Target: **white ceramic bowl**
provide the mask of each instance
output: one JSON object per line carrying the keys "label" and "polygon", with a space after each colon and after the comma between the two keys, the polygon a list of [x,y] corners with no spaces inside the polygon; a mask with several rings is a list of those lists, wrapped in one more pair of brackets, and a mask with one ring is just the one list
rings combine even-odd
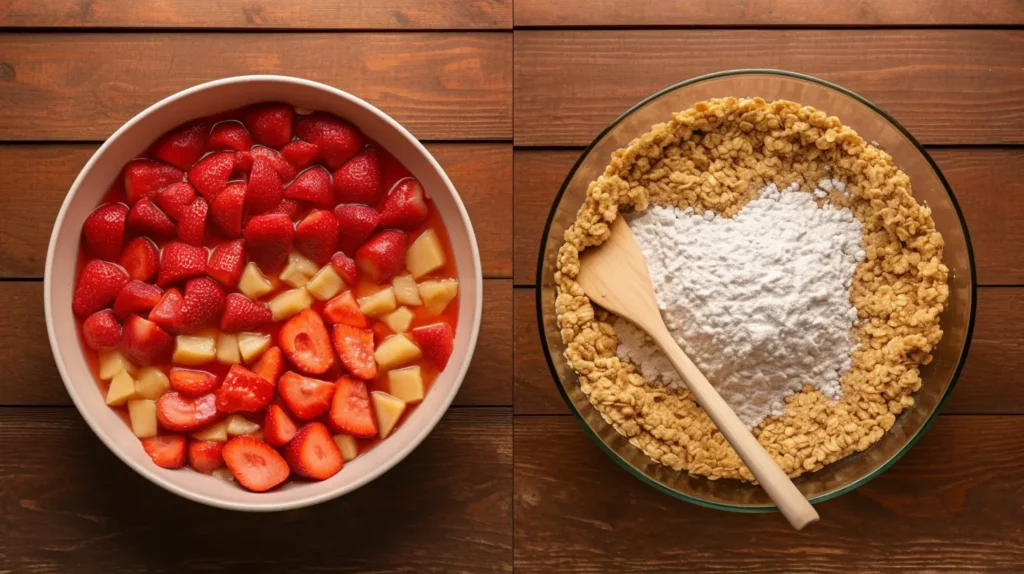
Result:
{"label": "white ceramic bowl", "polygon": [[[212,506],[245,511],[276,511],[312,505],[348,493],[381,475],[408,455],[439,422],[461,386],[475,348],[481,319],[482,277],[478,248],[467,212],[453,185],[431,154],[402,126],[380,110],[357,97],[327,85],[292,77],[259,75],[227,78],[185,89],[147,108],[118,129],[94,154],[70,188],[53,227],[46,260],[44,290],[46,324],[54,358],[68,392],[80,413],[99,438],[125,463],[152,482],[176,494]],[[391,436],[347,465],[335,476],[323,482],[290,481],[272,492],[256,493],[189,469],[171,470],[155,467],[128,426],[105,402],[90,370],[76,331],[71,305],[82,225],[127,161],[137,157],[164,132],[188,120],[262,101],[282,101],[300,107],[331,112],[354,124],[400,160],[423,185],[444,220],[453,245],[460,284],[459,313],[454,352],[445,371],[438,378],[424,400]]]}

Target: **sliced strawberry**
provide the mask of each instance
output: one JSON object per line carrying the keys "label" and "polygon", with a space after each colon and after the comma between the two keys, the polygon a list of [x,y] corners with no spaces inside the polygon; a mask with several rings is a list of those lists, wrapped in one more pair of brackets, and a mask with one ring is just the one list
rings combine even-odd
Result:
{"label": "sliced strawberry", "polygon": [[283,184],[295,178],[298,171],[295,167],[284,158],[281,153],[276,150],[266,147],[256,146],[251,149],[253,160],[259,158],[267,160],[279,176]]}
{"label": "sliced strawberry", "polygon": [[195,164],[188,172],[188,180],[205,199],[210,202],[214,201],[219,193],[223,190],[230,178],[235,166],[234,152],[216,152],[208,155]]}
{"label": "sliced strawberry", "polygon": [[219,418],[220,414],[217,410],[215,397],[213,393],[193,398],[186,397],[180,393],[172,391],[164,394],[157,401],[157,420],[163,428],[176,432],[190,432],[206,426]]}
{"label": "sliced strawberry", "polygon": [[155,197],[161,189],[184,180],[184,172],[173,166],[149,160],[141,159],[129,162],[124,169],[124,183],[126,198],[130,206],[142,199],[149,199]]}
{"label": "sliced strawberry", "polygon": [[440,370],[444,369],[454,348],[454,331],[451,325],[447,323],[438,323],[412,329],[412,336],[415,343],[421,350],[424,358]]}
{"label": "sliced strawberry", "polygon": [[336,170],[345,164],[348,160],[362,149],[363,142],[359,130],[350,124],[330,114],[322,112],[314,112],[299,119],[296,126],[295,132],[298,138],[316,145],[320,152],[319,157],[329,169]]}
{"label": "sliced strawberry", "polygon": [[131,362],[142,366],[166,362],[169,358],[174,342],[173,337],[155,323],[136,315],[132,315],[125,321],[122,331],[122,345],[124,354]]}
{"label": "sliced strawberry", "polygon": [[110,309],[103,309],[87,317],[82,325],[82,332],[84,341],[89,348],[96,351],[103,351],[113,349],[120,345],[122,328],[115,315]]}
{"label": "sliced strawberry", "polygon": [[331,175],[324,168],[315,167],[306,170],[299,174],[284,190],[284,196],[291,199],[306,201],[325,207],[330,207],[335,204],[331,181]]}
{"label": "sliced strawberry", "polygon": [[170,185],[161,190],[155,197],[155,202],[159,208],[171,218],[176,221],[182,217],[186,210],[196,199],[196,195],[194,187],[190,184],[186,182],[181,182]]}
{"label": "sliced strawberry", "polygon": [[177,469],[184,466],[186,458],[186,438],[180,435],[162,435],[156,437],[146,438],[141,441],[144,450],[157,466],[168,469]]}
{"label": "sliced strawberry", "polygon": [[235,153],[235,171],[238,172],[247,173],[251,170],[254,157],[251,150],[242,150]]}
{"label": "sliced strawberry", "polygon": [[371,405],[367,384],[349,377],[342,377],[336,382],[334,395],[329,413],[328,420],[333,430],[362,438],[368,438],[376,435],[378,431]]}
{"label": "sliced strawberry", "polygon": [[298,170],[304,169],[314,163],[319,153],[319,149],[316,145],[300,140],[293,140],[284,146],[280,151],[282,157]]}
{"label": "sliced strawberry", "polygon": [[423,188],[417,180],[408,178],[401,181],[384,199],[378,207],[380,214],[380,226],[386,228],[395,228],[409,231],[414,229],[426,220],[428,213],[428,208]]}
{"label": "sliced strawberry", "polygon": [[287,357],[297,368],[307,374],[319,375],[327,372],[335,363],[329,334],[319,314],[311,309],[306,309],[290,319],[281,327],[278,337],[279,344]]}
{"label": "sliced strawberry", "polygon": [[295,436],[297,429],[295,424],[285,410],[279,405],[275,404],[271,404],[267,410],[264,422],[263,431],[264,440],[270,445],[276,447],[281,447],[288,443]]}
{"label": "sliced strawberry", "polygon": [[313,210],[296,226],[294,240],[296,248],[319,265],[323,265],[329,262],[337,247],[338,242],[339,228],[336,218],[330,211],[322,210]]}
{"label": "sliced strawberry", "polygon": [[163,287],[185,279],[204,274],[207,265],[208,253],[205,248],[190,245],[180,242],[171,242],[163,248],[157,284]]}
{"label": "sliced strawberry", "polygon": [[222,452],[226,465],[238,482],[248,490],[256,492],[264,492],[285,481],[290,473],[289,466],[283,457],[268,444],[252,436],[243,435],[232,438],[225,445]]}
{"label": "sliced strawberry", "polygon": [[153,149],[153,156],[180,169],[187,169],[202,157],[210,127],[208,122],[200,120],[188,123],[164,135],[155,145]]}
{"label": "sliced strawberry", "polygon": [[232,293],[227,296],[225,308],[220,324],[220,330],[228,332],[252,331],[272,322],[272,316],[269,307],[264,303],[254,301],[239,293]]}
{"label": "sliced strawberry", "polygon": [[177,235],[180,240],[193,245],[202,245],[205,234],[206,224],[209,208],[208,202],[202,198],[197,198],[184,212],[178,222],[176,228]]}
{"label": "sliced strawberry", "polygon": [[352,292],[348,290],[333,298],[326,303],[323,313],[332,324],[343,324],[362,329],[368,328],[368,321],[361,311]]}
{"label": "sliced strawberry", "polygon": [[209,441],[198,441],[194,440],[188,443],[188,463],[190,467],[199,472],[207,474],[220,467],[224,462],[222,451],[225,443]]}
{"label": "sliced strawberry", "polygon": [[377,366],[374,356],[374,339],[372,331],[340,323],[334,325],[333,330],[334,347],[343,365],[353,376],[366,380],[373,380],[377,375]]}
{"label": "sliced strawberry", "polygon": [[284,190],[281,178],[273,168],[268,160],[262,157],[255,157],[248,182],[245,200],[247,212],[256,214],[263,213],[278,205],[284,197]]}
{"label": "sliced strawberry", "polygon": [[257,375],[239,364],[233,364],[216,393],[216,408],[223,413],[246,412],[260,412],[270,403],[274,390],[274,384]]}
{"label": "sliced strawberry", "polygon": [[83,225],[83,238],[88,251],[97,258],[109,261],[115,261],[121,251],[125,236],[126,221],[129,210],[124,204],[118,203],[101,205],[87,217]]}
{"label": "sliced strawberry", "polygon": [[234,121],[217,123],[206,142],[206,149],[211,151],[222,150],[231,150],[239,152],[249,150],[252,146],[253,142],[250,133],[241,123]]}
{"label": "sliced strawberry", "polygon": [[354,255],[356,251],[371,235],[377,229],[379,222],[379,214],[371,207],[353,204],[336,206],[334,213],[339,223],[339,247],[341,251],[350,256]]}
{"label": "sliced strawberry", "polygon": [[235,182],[227,185],[212,204],[211,208],[213,224],[226,238],[236,238],[241,235],[245,198],[247,186],[246,182]]}
{"label": "sliced strawberry", "polygon": [[318,422],[312,422],[299,429],[293,439],[284,450],[285,459],[294,473],[303,477],[316,480],[324,480],[338,473],[343,466],[343,459],[340,451],[326,426]]}
{"label": "sliced strawberry", "polygon": [[236,287],[244,268],[245,258],[243,241],[239,239],[219,244],[211,253],[207,266],[206,273],[226,288],[231,289]]}
{"label": "sliced strawberry", "polygon": [[154,308],[160,301],[164,291],[157,286],[137,280],[132,280],[125,284],[115,300],[113,307],[114,312],[120,320],[124,320],[130,315],[136,313],[144,314]]}
{"label": "sliced strawberry", "polygon": [[179,290],[175,288],[169,288],[163,295],[160,300],[148,315],[148,319],[164,329],[176,333],[182,331],[184,318],[183,314],[184,306],[184,298]]}
{"label": "sliced strawberry", "polygon": [[282,400],[292,414],[300,420],[308,420],[318,417],[329,409],[334,392],[334,384],[326,381],[305,377],[293,372],[289,371],[283,374],[278,381],[277,390]]}
{"label": "sliced strawberry", "polygon": [[367,275],[370,280],[376,283],[382,283],[402,271],[405,267],[406,237],[404,232],[395,230],[379,231],[355,252],[355,260],[361,272]]}
{"label": "sliced strawberry", "polygon": [[262,354],[253,368],[253,372],[268,381],[272,382],[276,382],[284,370],[284,359],[283,354],[279,347],[274,346],[270,348]]}
{"label": "sliced strawberry", "polygon": [[290,219],[294,219],[301,210],[301,206],[297,201],[289,199],[283,199],[276,207],[266,212],[265,215],[278,214],[284,214]]}
{"label": "sliced strawberry", "polygon": [[254,106],[247,111],[244,118],[244,122],[252,134],[253,139],[260,144],[275,148],[280,148],[292,140],[294,110],[291,105],[280,103],[271,103]]}
{"label": "sliced strawberry", "polygon": [[126,227],[129,232],[135,235],[146,236],[158,241],[167,239],[173,236],[175,232],[175,225],[167,215],[163,212],[149,199],[143,199],[134,204],[128,214],[126,221]]}
{"label": "sliced strawberry", "polygon": [[226,302],[225,292],[216,281],[208,277],[198,277],[188,280],[185,285],[182,328],[183,332],[193,332],[218,323],[224,310]]}
{"label": "sliced strawberry", "polygon": [[343,252],[336,252],[331,259],[331,264],[334,269],[345,282],[348,286],[355,286],[359,278],[359,271],[355,260],[350,257]]}
{"label": "sliced strawberry", "polygon": [[285,215],[279,214],[261,215],[252,217],[245,226],[244,233],[245,247],[252,261],[256,262],[263,272],[269,274],[275,274],[281,271],[285,265],[292,247],[294,231],[293,222]]}
{"label": "sliced strawberry", "polygon": [[352,158],[333,174],[335,193],[335,197],[339,203],[349,203],[373,205],[379,201],[382,193],[382,178],[380,161],[376,151],[369,149]]}
{"label": "sliced strawberry", "polygon": [[127,272],[131,279],[143,281],[147,281],[155,275],[159,267],[160,253],[154,242],[146,237],[138,237],[131,240],[127,245],[121,255],[119,263]]}
{"label": "sliced strawberry", "polygon": [[85,265],[79,277],[72,303],[73,312],[80,317],[87,316],[105,307],[114,300],[128,280],[128,275],[122,268],[114,264],[98,260],[93,260]]}
{"label": "sliced strawberry", "polygon": [[214,391],[218,386],[219,382],[217,378],[214,374],[204,371],[173,367],[169,373],[169,381],[171,389],[188,397],[198,397]]}

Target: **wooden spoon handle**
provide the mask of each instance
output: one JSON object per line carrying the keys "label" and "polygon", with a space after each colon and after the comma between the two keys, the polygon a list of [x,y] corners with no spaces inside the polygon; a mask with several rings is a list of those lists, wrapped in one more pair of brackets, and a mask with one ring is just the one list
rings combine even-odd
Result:
{"label": "wooden spoon handle", "polygon": [[662,349],[697,401],[707,413],[793,527],[798,530],[818,520],[818,514],[812,506],[742,422],[735,413],[673,339],[666,328],[649,329],[649,334]]}

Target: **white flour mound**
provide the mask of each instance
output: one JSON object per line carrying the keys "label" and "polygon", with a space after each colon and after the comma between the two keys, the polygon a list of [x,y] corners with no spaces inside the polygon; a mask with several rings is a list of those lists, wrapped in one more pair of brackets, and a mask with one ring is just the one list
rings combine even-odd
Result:
{"label": "white flour mound", "polygon": [[[629,222],[646,260],[663,317],[674,338],[750,429],[758,425],[766,416],[784,414],[785,398],[809,384],[834,401],[842,396],[840,377],[850,368],[853,345],[850,334],[858,315],[848,293],[856,266],[865,258],[860,223],[849,210],[815,204],[816,193],[801,192],[796,184],[782,191],[772,184],[731,219],[708,212],[699,215],[673,207],[653,206]],[[684,386],[661,351],[639,329],[622,319],[615,323],[619,357],[635,364],[648,382],[674,387]]]}

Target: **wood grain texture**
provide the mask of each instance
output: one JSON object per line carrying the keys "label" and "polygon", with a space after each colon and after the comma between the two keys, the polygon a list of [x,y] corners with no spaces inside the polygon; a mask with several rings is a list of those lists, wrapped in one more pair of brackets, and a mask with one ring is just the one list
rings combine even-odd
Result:
{"label": "wood grain texture", "polygon": [[186,87],[222,77],[257,73],[299,76],[333,85],[373,103],[412,131],[418,138],[438,140],[511,139],[512,34],[480,33],[280,33],[242,34],[163,33],[143,34],[75,33],[48,35],[0,34],[0,140],[99,140],[107,137],[120,125],[147,106]]}
{"label": "wood grain texture", "polygon": [[714,30],[524,31],[515,33],[515,140],[518,145],[587,145],[607,125],[640,100],[665,87],[694,76],[734,68],[779,68],[813,75],[853,90],[885,109],[925,144],[1024,143],[1024,30]]}
{"label": "wood grain texture", "polygon": [[[54,363],[42,315],[43,311],[42,282],[0,282],[0,299],[6,311],[0,315],[0,361],[5,373],[0,379],[0,405],[67,405],[71,403]],[[510,280],[484,280],[484,305],[487,310],[483,315],[478,343],[473,361],[454,405],[511,405],[513,365],[512,338],[512,286]]]}
{"label": "wood grain texture", "polygon": [[[950,398],[943,408],[943,413],[978,414],[1024,414],[1024,389],[1020,375],[1020,357],[1024,355],[1024,287],[983,288],[978,289],[975,329],[967,361]],[[569,412],[557,389],[544,357],[536,321],[535,292],[534,288],[515,288],[513,298],[515,325],[514,396],[516,414],[560,414]]]}
{"label": "wood grain texture", "polygon": [[[0,144],[0,173],[4,174],[3,192],[0,196],[0,277],[42,277],[46,250],[53,223],[68,190],[79,172],[99,145],[91,143],[71,144]],[[458,190],[472,219],[480,250],[485,277],[510,277],[512,273],[512,173],[512,150],[509,144],[430,144],[426,147],[435,156]]]}
{"label": "wood grain texture", "polygon": [[667,0],[647,3],[639,10],[635,4],[613,0],[565,0],[557,2],[546,0],[515,0],[514,7],[515,26],[545,26],[568,27],[603,26],[725,26],[733,27],[754,26],[919,26],[1008,25],[1024,23],[1024,4],[1016,0],[987,0],[983,2],[963,2],[959,0],[855,0],[840,2],[817,0]]}
{"label": "wood grain texture", "polygon": [[[1024,285],[1024,148],[937,148],[929,151],[953,189],[967,222],[975,254],[978,282],[983,285]],[[537,256],[546,219],[558,190],[582,150],[538,150],[518,149],[514,153],[515,225],[515,281],[517,285],[532,285],[535,281]]]}
{"label": "wood grain texture", "polygon": [[415,0],[304,0],[300,2],[284,2],[269,0],[151,0],[144,2],[133,0],[0,0],[0,27],[63,28],[171,28],[194,29],[214,28],[277,29],[510,29],[512,22],[512,0],[434,0],[428,3]]}
{"label": "wood grain texture", "polygon": [[146,481],[108,452],[73,409],[7,409],[0,410],[0,510],[0,554],[5,571],[44,573],[86,572],[153,573],[250,571],[255,572],[504,572],[511,571],[512,423],[509,409],[455,409],[449,412],[430,436],[403,462],[372,483],[344,497],[310,508],[280,513],[252,514],[219,510],[186,501]]}
{"label": "wood grain texture", "polygon": [[910,452],[885,473],[860,489],[817,506],[823,521],[795,534],[779,514],[744,515],[701,508],[662,494],[622,470],[587,439],[573,417],[517,417],[515,424],[515,566],[517,572],[789,572],[946,572],[1015,571],[1024,561],[1024,507],[1017,503],[1024,495],[1024,417],[942,417]]}

